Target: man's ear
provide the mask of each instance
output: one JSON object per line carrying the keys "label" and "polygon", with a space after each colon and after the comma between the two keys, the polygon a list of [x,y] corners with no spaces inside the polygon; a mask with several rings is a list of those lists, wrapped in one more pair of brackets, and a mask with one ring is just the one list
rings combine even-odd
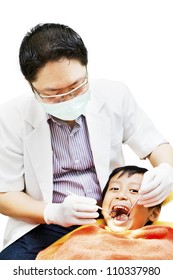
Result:
{"label": "man's ear", "polygon": [[151,222],[152,222],[156,221],[159,217],[159,216],[161,209],[159,206],[155,206],[149,209],[149,217],[148,217]]}

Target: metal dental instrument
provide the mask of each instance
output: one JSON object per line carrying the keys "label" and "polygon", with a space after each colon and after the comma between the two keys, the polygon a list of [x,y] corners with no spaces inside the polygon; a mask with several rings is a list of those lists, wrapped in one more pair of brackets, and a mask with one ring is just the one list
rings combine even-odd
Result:
{"label": "metal dental instrument", "polygon": [[129,210],[127,214],[128,217],[135,206],[138,202],[140,198],[140,195],[138,198],[134,203]]}
{"label": "metal dental instrument", "polygon": [[97,205],[95,205],[99,208],[97,209],[101,209],[103,211],[108,212],[106,213],[110,214],[110,212]]}

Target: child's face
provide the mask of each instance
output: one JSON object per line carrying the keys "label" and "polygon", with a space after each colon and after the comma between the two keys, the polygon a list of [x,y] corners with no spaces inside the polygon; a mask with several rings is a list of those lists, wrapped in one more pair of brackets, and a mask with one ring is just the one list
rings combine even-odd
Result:
{"label": "child's face", "polygon": [[140,188],[143,176],[143,174],[135,174],[129,177],[127,173],[120,177],[121,172],[112,177],[109,183],[109,186],[105,195],[102,206],[104,209],[110,212],[113,210],[116,211],[112,213],[116,213],[114,218],[103,210],[102,213],[107,224],[112,231],[121,231],[129,229],[136,229],[144,226],[148,220],[154,221],[151,216],[156,218],[156,214],[153,216],[153,210],[147,208],[142,205],[136,204],[129,216],[127,214],[131,207],[136,201],[139,195],[138,192]]}

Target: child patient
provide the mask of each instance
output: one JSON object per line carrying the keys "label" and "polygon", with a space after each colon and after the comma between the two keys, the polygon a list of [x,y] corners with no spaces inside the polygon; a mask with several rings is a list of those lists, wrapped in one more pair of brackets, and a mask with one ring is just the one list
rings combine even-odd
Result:
{"label": "child patient", "polygon": [[141,205],[136,204],[140,196],[139,191],[143,177],[143,174],[148,170],[137,166],[124,166],[115,169],[110,175],[107,183],[103,191],[103,202],[102,206],[105,211],[101,211],[107,224],[111,231],[122,231],[128,229],[137,229],[142,227],[145,225],[151,224],[158,219],[160,212],[161,208],[161,204],[153,207],[147,208]]}
{"label": "child patient", "polygon": [[139,191],[143,176],[147,169],[134,166],[123,166],[113,170],[103,191],[102,213],[104,220],[98,220],[96,224],[81,226],[66,236],[58,240],[50,246],[38,254],[36,260],[55,259],[72,259],[80,260],[83,259],[96,259],[94,260],[115,259],[119,260],[126,259],[173,259],[173,230],[170,226],[151,225],[158,219],[161,208],[161,204],[149,208],[136,204],[136,203],[140,196]]}

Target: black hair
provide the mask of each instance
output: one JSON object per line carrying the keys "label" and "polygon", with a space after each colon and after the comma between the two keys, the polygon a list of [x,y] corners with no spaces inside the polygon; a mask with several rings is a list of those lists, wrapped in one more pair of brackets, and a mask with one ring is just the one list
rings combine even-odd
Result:
{"label": "black hair", "polygon": [[31,31],[26,34],[22,41],[19,52],[19,61],[21,70],[24,76],[30,83],[35,81],[37,78],[38,71],[45,66],[47,62],[54,61],[58,61],[64,58],[71,59],[75,59],[79,61],[82,65],[86,66],[88,62],[88,57],[87,50],[81,37],[71,28],[65,25],[61,24],[49,23],[39,24],[32,28]]}

